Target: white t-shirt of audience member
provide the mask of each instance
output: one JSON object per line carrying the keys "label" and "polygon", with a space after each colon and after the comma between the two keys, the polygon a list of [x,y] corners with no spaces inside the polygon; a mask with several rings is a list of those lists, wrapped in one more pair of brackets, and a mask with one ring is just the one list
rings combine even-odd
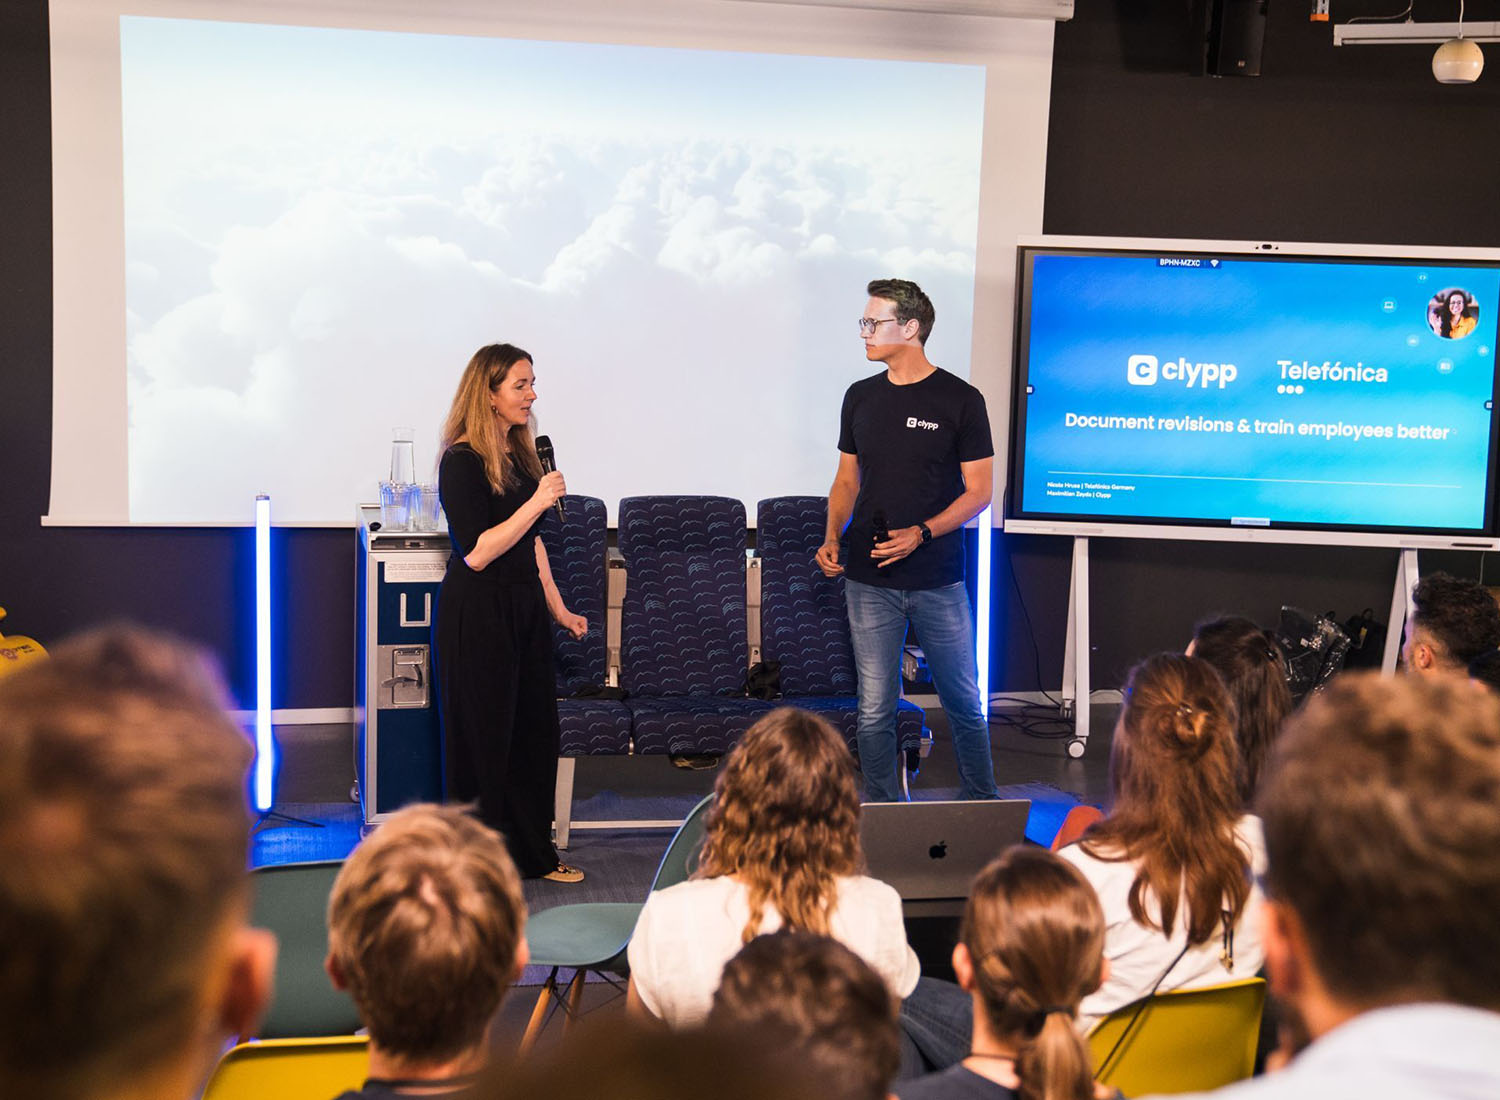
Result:
{"label": "white t-shirt of audience member", "polygon": [[[1180,901],[1171,937],[1134,920],[1129,908],[1129,895],[1137,868],[1131,861],[1108,862],[1090,855],[1075,843],[1058,853],[1082,872],[1098,893],[1106,923],[1105,953],[1111,973],[1099,991],[1085,999],[1080,1006],[1079,1027],[1086,1030],[1108,1013],[1146,996],[1187,944],[1186,899]],[[1172,966],[1157,991],[1199,988],[1255,976],[1264,963],[1264,951],[1261,935],[1263,895],[1256,879],[1266,871],[1266,854],[1259,818],[1246,814],[1236,825],[1236,838],[1249,859],[1252,877],[1251,892],[1232,934],[1232,968],[1220,961],[1226,947],[1221,928],[1205,943],[1192,947]],[[1159,907],[1155,898],[1147,894],[1147,912],[1159,923]]]}
{"label": "white t-shirt of audience member", "polygon": [[[674,1027],[688,1027],[705,1021],[725,965],[743,947],[743,930],[749,918],[748,890],[730,875],[685,882],[652,894],[643,909],[628,947],[630,974],[641,1000],[652,1013]],[[894,995],[903,999],[915,988],[919,975],[919,963],[906,938],[899,895],[890,885],[864,876],[836,878],[837,902],[830,919],[830,935],[851,949],[880,974]],[[780,914],[768,904],[759,930],[762,934],[776,931],[782,924]]]}

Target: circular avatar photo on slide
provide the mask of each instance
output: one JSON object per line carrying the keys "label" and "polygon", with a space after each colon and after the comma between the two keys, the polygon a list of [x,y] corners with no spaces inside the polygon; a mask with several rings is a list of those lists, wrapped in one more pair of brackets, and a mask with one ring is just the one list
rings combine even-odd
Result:
{"label": "circular avatar photo on slide", "polygon": [[1430,300],[1427,313],[1428,323],[1434,333],[1445,339],[1460,339],[1469,335],[1477,325],[1478,307],[1472,295],[1464,289],[1454,287],[1441,291]]}

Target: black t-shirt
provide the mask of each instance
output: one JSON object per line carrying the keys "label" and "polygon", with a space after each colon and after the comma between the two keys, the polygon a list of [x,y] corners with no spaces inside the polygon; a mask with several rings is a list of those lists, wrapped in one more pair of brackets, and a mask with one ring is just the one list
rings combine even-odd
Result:
{"label": "black t-shirt", "polygon": [[970,1070],[960,1063],[940,1072],[909,1080],[895,1082],[893,1091],[899,1100],[1013,1100],[1019,1095],[1016,1091],[996,1083]]}
{"label": "black t-shirt", "polygon": [[844,395],[838,449],[859,459],[860,488],[841,552],[848,578],[867,584],[904,589],[929,589],[960,582],[965,575],[962,530],[953,531],[917,548],[906,558],[879,570],[871,557],[874,512],[883,512],[889,530],[913,526],[940,513],[965,491],[960,464],[994,456],[985,401],[978,389],[940,367],[919,382],[897,386],[883,373],[854,383]]}
{"label": "black t-shirt", "polygon": [[[474,548],[482,532],[508,519],[536,492],[538,481],[519,469],[515,469],[516,483],[502,494],[494,493],[486,477],[483,460],[467,443],[459,443],[449,448],[441,459],[438,478],[441,503],[447,520],[453,551],[448,568],[450,575],[457,568],[473,573],[462,561]],[[497,583],[536,582],[539,577],[536,561],[534,541],[542,523],[540,519],[510,548],[476,575]]]}

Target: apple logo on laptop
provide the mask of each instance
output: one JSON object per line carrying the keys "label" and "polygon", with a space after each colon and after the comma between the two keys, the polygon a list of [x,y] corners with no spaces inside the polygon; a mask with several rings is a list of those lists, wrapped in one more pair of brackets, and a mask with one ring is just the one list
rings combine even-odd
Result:
{"label": "apple logo on laptop", "polygon": [[936,844],[932,845],[929,849],[929,857],[934,860],[940,860],[946,857],[947,853],[947,846],[945,841],[940,841]]}

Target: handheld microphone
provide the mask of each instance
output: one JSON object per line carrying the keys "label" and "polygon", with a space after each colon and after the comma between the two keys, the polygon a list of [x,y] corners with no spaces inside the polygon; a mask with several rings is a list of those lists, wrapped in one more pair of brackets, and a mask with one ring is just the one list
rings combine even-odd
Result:
{"label": "handheld microphone", "polygon": [[876,508],[872,514],[873,542],[877,544],[890,540],[890,534],[885,514],[882,509]]}
{"label": "handheld microphone", "polygon": [[[540,435],[535,438],[535,447],[537,455],[544,473],[551,473],[556,471],[556,465],[553,447],[549,437],[545,435]],[[563,521],[565,517],[564,501],[560,498],[554,502],[554,506],[558,520]]]}

